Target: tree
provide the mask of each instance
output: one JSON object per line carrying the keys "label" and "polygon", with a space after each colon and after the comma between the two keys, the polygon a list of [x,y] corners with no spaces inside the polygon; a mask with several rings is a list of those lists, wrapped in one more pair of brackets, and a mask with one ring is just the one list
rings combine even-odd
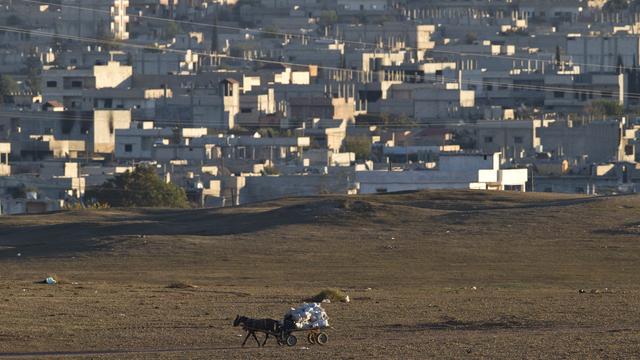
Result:
{"label": "tree", "polygon": [[274,25],[266,26],[263,30],[262,36],[265,38],[277,38],[281,36],[281,32],[278,27]]}
{"label": "tree", "polygon": [[604,5],[602,8],[603,12],[610,13],[619,12],[624,11],[628,9],[630,4],[628,0],[608,0]]}
{"label": "tree", "polygon": [[337,14],[335,10],[325,10],[320,13],[319,20],[319,24],[322,26],[332,26],[338,22],[338,18]]}
{"label": "tree", "polygon": [[472,32],[468,32],[465,36],[465,43],[468,44],[474,44],[477,40],[477,34]]}
{"label": "tree", "polygon": [[24,22],[21,18],[14,14],[12,14],[7,17],[5,21],[7,26],[20,26],[24,24]]}
{"label": "tree", "polygon": [[621,55],[618,55],[617,59],[616,68],[616,72],[617,74],[621,74],[624,73],[624,64],[623,59]]}
{"label": "tree", "polygon": [[0,75],[0,104],[4,104],[5,98],[7,96],[17,91],[18,90],[18,86],[16,82],[12,77],[5,75]]}
{"label": "tree", "polygon": [[32,49],[25,62],[25,70],[27,77],[25,82],[27,86],[32,92],[37,94],[41,92],[41,76],[42,64],[40,60],[39,56],[36,50]]}
{"label": "tree", "polygon": [[184,208],[188,206],[186,194],[183,189],[175,185],[164,182],[156,173],[152,167],[138,166],[133,171],[129,171],[118,175],[99,186],[86,192],[85,198],[97,203],[107,204],[113,207],[161,207]]}
{"label": "tree", "polygon": [[586,107],[585,111],[589,114],[596,117],[611,116],[624,116],[624,107],[615,101],[609,100],[594,100]]}
{"label": "tree", "polygon": [[371,142],[369,138],[365,136],[354,136],[352,137],[348,137],[345,141],[345,148],[346,152],[352,152],[356,154],[356,160],[366,160],[370,158],[371,152]]}
{"label": "tree", "polygon": [[180,33],[181,33],[181,29],[179,25],[177,23],[173,22],[169,22],[166,26],[165,30],[164,39],[165,40],[170,40]]}
{"label": "tree", "polygon": [[416,125],[415,121],[404,114],[399,114],[401,115],[386,113],[381,113],[381,121],[383,125],[387,125],[403,127],[412,127]]}

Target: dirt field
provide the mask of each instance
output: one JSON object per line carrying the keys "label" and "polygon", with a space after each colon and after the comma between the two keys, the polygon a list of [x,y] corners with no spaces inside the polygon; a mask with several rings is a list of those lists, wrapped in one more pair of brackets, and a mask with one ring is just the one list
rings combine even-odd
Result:
{"label": "dirt field", "polygon": [[[370,358],[393,359],[424,358],[640,358],[640,197],[588,198],[543,194],[515,194],[462,191],[458,192],[429,192],[361,197],[325,197],[290,199],[245,207],[216,210],[102,210],[0,218],[0,358],[46,358],[69,357],[104,359],[227,359]],[[272,341],[259,350],[253,342],[241,349],[242,331],[230,325],[236,315],[281,318],[286,310],[326,287],[339,287],[349,294],[353,302],[326,304],[333,328],[329,332],[329,343],[323,347],[309,345],[302,338],[294,348],[279,347]],[[62,281],[57,286],[35,283],[52,274]],[[168,289],[173,281],[197,285],[191,289]]]}

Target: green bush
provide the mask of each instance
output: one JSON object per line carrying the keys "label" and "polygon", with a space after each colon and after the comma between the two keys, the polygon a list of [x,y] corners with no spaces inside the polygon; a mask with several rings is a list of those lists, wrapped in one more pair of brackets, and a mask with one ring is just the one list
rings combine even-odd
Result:
{"label": "green bush", "polygon": [[352,137],[348,137],[345,141],[345,152],[352,152],[356,154],[356,160],[366,160],[370,158],[371,152],[371,142],[369,138],[365,136],[356,136]]}
{"label": "green bush", "polygon": [[592,101],[586,108],[586,112],[591,115],[596,117],[607,116],[623,116],[625,112],[624,107],[615,101],[609,100],[603,100],[601,99]]}

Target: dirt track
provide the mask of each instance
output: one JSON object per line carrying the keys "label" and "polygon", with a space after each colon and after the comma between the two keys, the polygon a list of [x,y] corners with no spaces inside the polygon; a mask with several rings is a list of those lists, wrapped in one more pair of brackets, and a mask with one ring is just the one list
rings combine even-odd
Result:
{"label": "dirt track", "polygon": [[[108,210],[0,218],[0,306],[5,322],[0,327],[0,358],[203,358],[461,358],[573,358],[596,357],[634,358],[640,355],[640,281],[640,202],[637,196],[596,199],[537,194],[523,195],[471,192],[430,192],[355,198],[325,197],[276,201],[241,208],[217,210]],[[263,349],[240,347],[242,331],[229,325],[237,313],[258,317],[281,317],[286,310],[325,287],[342,287],[353,299],[352,304],[326,304],[333,326],[327,347],[310,346],[301,340],[296,348],[280,348],[272,342]],[[34,283],[53,273],[63,282],[55,286]],[[192,289],[169,289],[166,285],[177,280],[199,286]]]}

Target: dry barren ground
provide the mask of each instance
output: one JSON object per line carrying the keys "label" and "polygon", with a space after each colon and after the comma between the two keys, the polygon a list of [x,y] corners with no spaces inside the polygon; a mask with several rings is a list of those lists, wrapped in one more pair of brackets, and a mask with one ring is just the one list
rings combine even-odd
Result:
{"label": "dry barren ground", "polygon": [[[105,210],[0,218],[0,358],[46,358],[69,357],[105,359],[264,358],[284,359],[369,358],[639,358],[640,352],[640,201],[639,197],[587,198],[542,194],[463,192],[428,192],[362,197],[323,197],[288,199],[239,208],[215,210]],[[330,341],[325,347],[311,346],[301,340],[295,348],[283,348],[271,343],[260,349],[251,343],[241,349],[241,330],[230,325],[236,314],[280,318],[286,310],[326,287],[340,287],[354,299],[350,304],[334,303],[326,305],[334,329],[329,330]],[[52,274],[62,281],[56,286],[35,283]],[[198,288],[172,289],[166,286],[176,281],[194,284]]]}

